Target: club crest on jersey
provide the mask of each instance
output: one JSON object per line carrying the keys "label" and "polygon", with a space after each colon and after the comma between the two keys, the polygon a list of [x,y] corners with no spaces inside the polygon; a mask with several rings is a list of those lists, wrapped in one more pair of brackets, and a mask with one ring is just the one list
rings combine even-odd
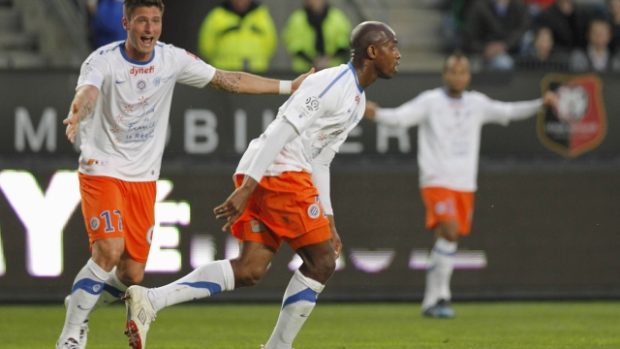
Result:
{"label": "club crest on jersey", "polygon": [[309,204],[307,211],[308,217],[312,219],[315,219],[319,217],[321,212],[321,211],[320,207],[318,203],[314,203],[310,205]]}
{"label": "club crest on jersey", "polygon": [[90,226],[91,230],[95,231],[98,230],[99,226],[100,226],[100,222],[98,218],[96,217],[92,217],[90,220]]}
{"label": "club crest on jersey", "polygon": [[538,113],[537,132],[540,140],[547,148],[566,157],[573,158],[597,147],[603,140],[606,134],[606,115],[602,95],[602,83],[598,77],[592,74],[572,76],[567,75],[549,74],[543,81],[543,91],[551,90],[556,92],[559,100],[557,110],[550,108],[545,108]]}
{"label": "club crest on jersey", "polygon": [[259,233],[264,232],[267,230],[265,226],[260,222],[257,220],[254,219],[250,221],[250,227],[252,232],[255,233]]}
{"label": "club crest on jersey", "polygon": [[144,74],[151,74],[155,72],[155,65],[152,65],[148,67],[132,67],[129,72],[131,76],[137,77],[136,76]]}

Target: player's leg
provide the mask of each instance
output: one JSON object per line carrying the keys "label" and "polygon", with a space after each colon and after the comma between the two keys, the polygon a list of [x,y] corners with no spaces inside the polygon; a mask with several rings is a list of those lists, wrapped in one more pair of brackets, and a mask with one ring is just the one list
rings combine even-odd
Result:
{"label": "player's leg", "polygon": [[[279,316],[275,327],[269,339],[265,345],[264,349],[291,349],[294,340],[314,308],[318,297],[327,282],[335,270],[336,264],[335,253],[331,241],[331,234],[327,225],[308,234],[315,235],[315,240],[324,240],[321,242],[296,248],[296,251],[303,261],[302,266],[293,275],[285,291]],[[290,245],[295,248],[294,242]]]}
{"label": "player's leg", "polygon": [[[108,277],[103,286],[103,290],[98,299],[97,302],[91,311],[91,313],[101,306],[105,306],[119,301],[124,294],[127,288],[120,280],[117,274],[117,268],[115,267],[108,273]],[[79,349],[82,349],[86,348],[88,337],[89,327],[87,318],[80,327],[80,332],[78,341],[79,343]],[[68,308],[71,300],[71,294],[65,297],[64,305],[66,309]]]}
{"label": "player's leg", "polygon": [[145,349],[147,335],[151,322],[155,320],[156,315],[159,310],[176,304],[209,297],[221,292],[233,290],[235,287],[252,286],[263,278],[276,251],[260,243],[252,242],[245,242],[242,247],[240,256],[233,260],[221,260],[203,265],[180,279],[164,286],[151,289],[139,286],[132,286],[128,288],[125,300],[127,308],[127,317],[126,334],[129,338],[129,344],[133,349]]}
{"label": "player's leg", "polygon": [[78,273],[74,281],[70,295],[66,301],[66,319],[57,346],[62,346],[66,342],[79,342],[79,348],[85,347],[88,317],[96,305],[110,278],[110,274],[119,261],[124,249],[123,232],[117,229],[121,217],[112,213],[117,212],[122,199],[118,184],[115,180],[108,178],[80,175],[80,191],[82,199],[82,210],[91,245],[91,251],[92,257]]}
{"label": "player's leg", "polygon": [[[443,189],[424,196],[426,200],[434,202],[433,211],[437,224],[435,229],[436,241],[430,256],[430,264],[427,273],[427,286],[423,303],[423,314],[432,317],[450,318],[454,317],[454,311],[450,305],[451,295],[450,282],[454,267],[454,257],[458,247],[457,243],[459,236],[466,236],[470,233],[474,204],[474,192],[461,192]],[[428,198],[434,196],[433,200]]]}
{"label": "player's leg", "polygon": [[458,225],[455,220],[446,221],[440,222],[435,231],[436,235],[436,240],[429,257],[429,265],[426,277],[426,287],[422,307],[424,316],[435,317],[450,318],[455,315],[450,305],[451,295],[450,282],[454,267],[454,258],[457,248],[457,239],[458,235],[457,230]]}
{"label": "player's leg", "polygon": [[92,248],[92,257],[78,273],[73,284],[69,300],[66,305],[66,316],[64,326],[58,342],[60,345],[72,338],[79,343],[85,345],[83,338],[81,343],[79,338],[84,336],[84,329],[83,328],[103,291],[106,283],[108,281],[110,272],[118,261],[120,253],[123,249],[123,238],[111,238],[94,241]]}
{"label": "player's leg", "polygon": [[435,232],[436,241],[429,255],[429,264],[427,269],[425,291],[422,303],[422,311],[424,315],[434,317],[445,317],[438,313],[439,307],[450,299],[450,290],[449,285],[453,268],[453,260],[457,244],[459,223],[458,218],[456,200],[454,196],[454,192],[445,188],[434,187],[430,188],[423,188],[421,192],[426,211],[426,226]]}

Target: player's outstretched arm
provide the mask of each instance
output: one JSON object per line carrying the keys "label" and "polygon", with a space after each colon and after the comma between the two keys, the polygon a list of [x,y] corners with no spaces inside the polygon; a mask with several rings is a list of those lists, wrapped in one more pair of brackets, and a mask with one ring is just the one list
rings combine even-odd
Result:
{"label": "player's outstretched arm", "polygon": [[305,78],[314,72],[314,69],[300,75],[293,81],[272,79],[263,77],[257,75],[244,72],[228,71],[218,69],[209,85],[216,89],[233,93],[246,94],[289,94],[295,91],[301,84]]}
{"label": "player's outstretched arm", "polygon": [[76,138],[77,132],[79,128],[79,124],[83,119],[92,114],[100,91],[95,86],[89,85],[84,85],[79,87],[72,102],[68,116],[63,120],[63,124],[66,125],[66,136],[71,143],[74,143]]}
{"label": "player's outstretched arm", "polygon": [[379,107],[380,106],[376,103],[371,101],[367,101],[364,116],[366,119],[373,120],[374,122],[376,115],[377,111]]}
{"label": "player's outstretched arm", "polygon": [[559,97],[558,97],[557,93],[554,92],[549,90],[544,93],[543,98],[543,105],[556,109],[558,105],[559,101]]}

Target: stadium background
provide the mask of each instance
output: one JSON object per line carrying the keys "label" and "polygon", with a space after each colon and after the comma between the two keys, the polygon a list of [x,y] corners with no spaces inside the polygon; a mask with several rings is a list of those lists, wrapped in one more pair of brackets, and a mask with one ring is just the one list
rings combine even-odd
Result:
{"label": "stadium background", "polygon": [[[620,297],[619,219],[616,200],[620,195],[620,127],[616,119],[620,113],[620,79],[615,75],[601,77],[606,115],[606,136],[596,148],[576,158],[567,159],[546,148],[538,137],[534,118],[507,127],[491,126],[484,127],[478,195],[472,236],[462,241],[453,288],[455,299],[595,299]],[[75,274],[88,257],[87,241],[78,204],[66,204],[78,188],[73,179],[78,154],[65,140],[61,122],[73,94],[77,73],[75,68],[0,70],[0,302],[60,301],[68,290]],[[346,245],[339,269],[321,298],[344,300],[410,300],[422,298],[425,256],[433,241],[424,228],[424,212],[418,195],[415,129],[396,136],[364,120],[333,164],[333,198],[339,230]],[[233,186],[230,177],[245,144],[260,133],[263,125],[274,116],[283,96],[233,96],[206,89],[201,91],[178,85],[172,106],[170,138],[161,174],[168,194],[161,201],[160,252],[144,282],[150,286],[172,281],[206,260],[233,257],[235,244],[219,231],[220,223],[213,219],[210,210],[227,196]],[[194,51],[198,24],[214,2],[190,0],[167,3],[163,40]],[[532,73],[480,74],[475,75],[472,87],[494,98],[511,101],[539,97],[545,75]],[[441,84],[438,72],[404,72],[391,81],[381,81],[367,90],[368,98],[388,107],[398,105],[424,90]],[[222,295],[219,299],[240,300],[279,300],[290,275],[292,252],[285,247],[260,287]],[[42,196],[61,176],[66,183],[66,196],[58,195],[56,201],[39,202],[41,206],[16,203],[20,198]],[[55,217],[52,208],[68,205],[67,219]],[[270,76],[292,77],[278,64]],[[288,1],[272,8],[285,14],[293,5]],[[52,222],[62,223],[55,232]],[[282,62],[281,48],[276,62]],[[34,244],[27,237],[38,239]]]}

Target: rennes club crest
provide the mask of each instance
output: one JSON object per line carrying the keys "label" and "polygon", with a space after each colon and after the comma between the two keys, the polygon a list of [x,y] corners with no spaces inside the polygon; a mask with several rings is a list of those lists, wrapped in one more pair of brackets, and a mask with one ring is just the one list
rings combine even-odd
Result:
{"label": "rennes club crest", "polygon": [[595,75],[582,75],[576,76],[551,74],[543,80],[543,91],[550,90],[554,91],[558,94],[559,100],[557,109],[546,108],[539,113],[537,129],[540,140],[546,147],[566,157],[573,158],[597,147],[605,137],[606,131],[606,115],[602,97],[602,85],[600,79]]}

